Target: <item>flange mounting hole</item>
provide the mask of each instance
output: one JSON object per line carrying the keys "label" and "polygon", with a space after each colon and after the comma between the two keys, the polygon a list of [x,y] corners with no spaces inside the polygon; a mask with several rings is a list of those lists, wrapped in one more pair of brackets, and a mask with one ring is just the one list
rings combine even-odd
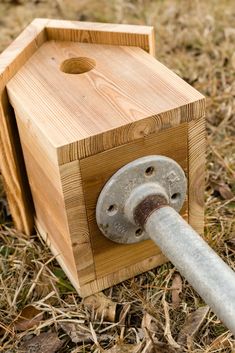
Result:
{"label": "flange mounting hole", "polygon": [[96,64],[95,60],[87,57],[73,57],[75,58],[70,58],[63,61],[60,66],[60,70],[65,73],[70,74],[81,74],[89,71],[93,69],[96,65]]}
{"label": "flange mounting hole", "polygon": [[152,166],[150,166],[146,168],[145,173],[146,176],[150,176],[153,175],[154,171],[154,167]]}
{"label": "flange mounting hole", "polygon": [[135,232],[135,236],[138,237],[142,236],[143,232],[143,229],[142,228],[138,228]]}
{"label": "flange mounting hole", "polygon": [[107,208],[107,214],[110,216],[112,216],[116,214],[118,210],[118,209],[117,205],[113,204],[111,205]]}
{"label": "flange mounting hole", "polygon": [[180,193],[175,193],[171,195],[171,201],[174,202],[178,201],[180,197]]}

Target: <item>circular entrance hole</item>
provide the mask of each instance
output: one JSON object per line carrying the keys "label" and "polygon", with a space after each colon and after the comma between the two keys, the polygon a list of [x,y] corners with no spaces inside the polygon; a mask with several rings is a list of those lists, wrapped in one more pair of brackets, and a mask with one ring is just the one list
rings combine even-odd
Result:
{"label": "circular entrance hole", "polygon": [[87,57],[75,57],[77,58],[72,58],[64,60],[61,64],[60,66],[60,70],[65,73],[70,74],[81,74],[89,71],[95,68],[96,64],[95,60],[92,59]]}

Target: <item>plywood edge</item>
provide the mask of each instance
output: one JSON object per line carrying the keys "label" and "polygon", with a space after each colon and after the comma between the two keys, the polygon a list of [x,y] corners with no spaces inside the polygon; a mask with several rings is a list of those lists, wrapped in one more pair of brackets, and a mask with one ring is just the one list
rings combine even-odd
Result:
{"label": "plywood edge", "polygon": [[101,291],[133,277],[150,270],[167,262],[167,258],[161,253],[158,254],[148,258],[138,263],[132,265],[111,274],[105,276],[94,281],[92,281],[80,287],[79,293],[83,298],[97,292]]}
{"label": "plywood edge", "polygon": [[189,181],[188,189],[189,189],[188,196],[189,194],[189,223],[199,234],[203,234],[204,230],[204,206],[205,184],[205,152],[206,148],[205,141],[205,116],[200,119],[195,121],[190,121],[188,129],[188,159]]}
{"label": "plywood edge", "polygon": [[160,131],[173,127],[175,127],[183,123],[192,121],[193,120],[200,120],[201,117],[205,115],[205,99],[202,95],[203,98],[177,108],[163,112],[157,115],[148,117],[132,123],[130,123],[94,136],[62,146],[57,146],[58,159],[58,163],[62,165],[78,159],[80,160],[96,154],[101,153],[107,150],[115,148],[119,146],[124,145]]}

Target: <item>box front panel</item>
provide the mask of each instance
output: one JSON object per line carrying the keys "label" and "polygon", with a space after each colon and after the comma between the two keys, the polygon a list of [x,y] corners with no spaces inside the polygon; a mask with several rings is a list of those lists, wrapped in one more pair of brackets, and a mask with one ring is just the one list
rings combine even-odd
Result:
{"label": "box front panel", "polygon": [[[149,155],[164,155],[173,159],[179,163],[187,175],[188,173],[188,162],[187,157],[188,143],[187,141],[188,127],[186,123],[166,130],[150,135],[133,142],[104,152],[81,160],[80,163],[88,221],[95,266],[96,278],[98,279],[129,267],[135,264],[135,268],[147,259],[155,256],[159,256],[160,250],[150,239],[139,243],[125,245],[115,243],[109,240],[100,232],[96,223],[95,212],[97,199],[104,185],[113,174],[120,168],[126,164],[138,158]],[[186,200],[181,213],[186,220],[188,219],[188,205]],[[138,274],[126,272],[126,278]],[[142,272],[144,266],[139,266]]]}

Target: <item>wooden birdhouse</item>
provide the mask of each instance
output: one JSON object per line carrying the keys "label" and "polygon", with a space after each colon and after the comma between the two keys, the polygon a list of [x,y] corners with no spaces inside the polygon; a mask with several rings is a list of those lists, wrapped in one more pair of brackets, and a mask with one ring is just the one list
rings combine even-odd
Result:
{"label": "wooden birdhouse", "polygon": [[152,27],[78,22],[38,19],[33,21],[0,57],[1,93],[0,129],[1,143],[1,168],[4,179],[10,207],[17,228],[28,234],[32,233],[34,224],[48,244],[77,291],[83,296],[96,292],[162,264],[166,259],[150,239],[134,244],[117,244],[104,237],[96,223],[95,210],[98,197],[105,183],[119,168],[137,158],[149,155],[164,155],[176,160],[186,173],[188,181],[187,198],[180,214],[199,232],[203,232],[204,164],[204,133],[205,99],[200,93],[154,58],[154,36]]}

